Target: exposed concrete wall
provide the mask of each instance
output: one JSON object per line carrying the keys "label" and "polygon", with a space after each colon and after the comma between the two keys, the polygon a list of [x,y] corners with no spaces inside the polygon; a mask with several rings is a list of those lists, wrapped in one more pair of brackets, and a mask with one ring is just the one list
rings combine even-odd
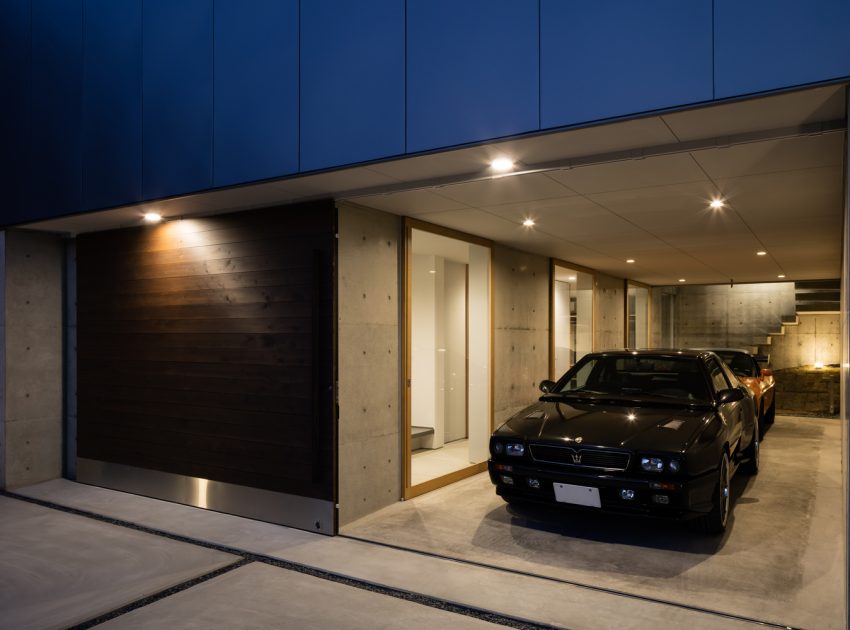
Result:
{"label": "exposed concrete wall", "polygon": [[680,286],[677,294],[675,324],[677,345],[681,347],[749,347],[755,345],[769,333],[778,330],[783,316],[793,316],[795,312],[794,284],[790,282],[754,284],[697,286]]}
{"label": "exposed concrete wall", "polygon": [[339,408],[338,440],[339,522],[344,525],[399,500],[401,493],[401,435],[399,319],[399,242],[402,222],[398,216],[342,203],[339,210],[338,333]]}
{"label": "exposed concrete wall", "polygon": [[624,279],[597,273],[595,277],[596,307],[594,314],[595,331],[594,350],[599,351],[622,348],[624,347],[625,321],[625,294]]}
{"label": "exposed concrete wall", "polygon": [[798,318],[798,325],[782,325],[783,335],[770,335],[771,344],[759,346],[760,352],[770,355],[770,366],[778,370],[803,366],[813,366],[817,361],[826,365],[839,363],[841,359],[841,329],[839,313],[816,314],[812,313],[799,313]]}
{"label": "exposed concrete wall", "polygon": [[2,324],[2,403],[0,407],[0,451],[3,455],[0,487],[11,489],[56,478],[62,474],[63,353],[62,338],[63,242],[55,236],[23,231],[5,232],[2,262],[3,293]]}
{"label": "exposed concrete wall", "polygon": [[538,384],[549,376],[549,259],[496,245],[493,250],[495,312],[494,317],[494,419],[496,426],[518,410],[536,400],[539,395]]}

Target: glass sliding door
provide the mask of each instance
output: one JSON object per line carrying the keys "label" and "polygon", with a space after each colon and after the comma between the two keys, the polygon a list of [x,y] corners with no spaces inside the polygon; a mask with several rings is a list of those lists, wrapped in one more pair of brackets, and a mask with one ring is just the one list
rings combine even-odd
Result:
{"label": "glass sliding door", "polygon": [[590,271],[553,260],[551,296],[552,294],[551,327],[552,333],[550,358],[552,378],[558,378],[579,359],[593,350],[594,276]]}
{"label": "glass sliding door", "polygon": [[642,349],[648,347],[650,317],[650,287],[628,280],[626,331],[625,347],[632,349]]}
{"label": "glass sliding door", "polygon": [[409,220],[407,228],[406,285],[407,347],[406,370],[407,374],[406,425],[407,444],[405,497],[409,498],[477,472],[486,464],[491,426],[490,347],[490,245],[455,236],[450,232]]}

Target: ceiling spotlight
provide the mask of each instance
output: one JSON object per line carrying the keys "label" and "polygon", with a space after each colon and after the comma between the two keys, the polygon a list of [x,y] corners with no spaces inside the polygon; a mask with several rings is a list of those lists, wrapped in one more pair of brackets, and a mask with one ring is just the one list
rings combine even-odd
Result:
{"label": "ceiling spotlight", "polygon": [[635,259],[628,259],[627,258],[626,263],[631,264],[635,263]]}
{"label": "ceiling spotlight", "polygon": [[710,207],[713,209],[719,209],[723,207],[724,207],[724,201],[718,198],[714,198],[710,203]]}
{"label": "ceiling spotlight", "polygon": [[159,213],[153,212],[148,212],[143,215],[144,220],[149,223],[158,223],[162,221],[162,217]]}
{"label": "ceiling spotlight", "polygon": [[678,282],[682,283],[686,282],[686,279],[685,278],[681,278],[677,280],[679,281]]}
{"label": "ceiling spotlight", "polygon": [[762,250],[763,251],[758,251],[757,250],[756,255],[761,256],[763,256],[767,255],[767,252]]}
{"label": "ceiling spotlight", "polygon": [[512,170],[514,166],[514,161],[506,157],[502,157],[493,160],[490,165],[493,170],[499,172],[506,172]]}
{"label": "ceiling spotlight", "polygon": [[523,221],[522,225],[526,227],[531,227],[535,225],[535,221],[530,218],[528,218]]}
{"label": "ceiling spotlight", "polygon": [[784,274],[781,274],[777,275],[777,278],[783,279],[787,276]]}
{"label": "ceiling spotlight", "polygon": [[576,276],[569,276],[567,280],[572,282],[577,280]]}

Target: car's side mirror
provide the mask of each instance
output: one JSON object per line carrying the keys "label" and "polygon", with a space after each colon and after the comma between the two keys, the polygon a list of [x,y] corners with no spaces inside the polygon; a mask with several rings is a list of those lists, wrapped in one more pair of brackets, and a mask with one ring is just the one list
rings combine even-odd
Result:
{"label": "car's side mirror", "polygon": [[772,377],[773,373],[772,369],[768,368],[762,368],[760,372],[761,376],[764,377]]}
{"label": "car's side mirror", "polygon": [[718,404],[722,404],[736,402],[744,399],[745,395],[741,389],[735,388],[719,391],[717,399]]}
{"label": "car's side mirror", "polygon": [[539,385],[539,389],[544,393],[549,393],[553,392],[556,386],[555,382],[551,380],[542,380]]}

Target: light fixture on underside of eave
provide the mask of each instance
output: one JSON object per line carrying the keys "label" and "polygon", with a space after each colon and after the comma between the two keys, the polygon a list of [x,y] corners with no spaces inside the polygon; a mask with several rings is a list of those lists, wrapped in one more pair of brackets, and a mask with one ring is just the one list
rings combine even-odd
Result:
{"label": "light fixture on underside of eave", "polygon": [[507,157],[500,157],[493,159],[490,163],[490,168],[495,172],[502,173],[506,173],[514,169],[515,161]]}
{"label": "light fixture on underside of eave", "polygon": [[679,283],[683,283],[686,282],[686,278],[679,278],[678,281]]}
{"label": "light fixture on underside of eave", "polygon": [[626,262],[628,264],[633,264],[635,263],[635,259],[633,259],[629,258],[631,259],[626,259],[625,263]]}
{"label": "light fixture on underside of eave", "polygon": [[778,273],[777,278],[782,279],[786,278],[786,275],[784,274],[779,274]]}
{"label": "light fixture on underside of eave", "polygon": [[156,212],[146,212],[142,217],[145,222],[151,224],[155,224],[160,223],[163,219],[162,215]]}
{"label": "light fixture on underside of eave", "polygon": [[534,226],[535,225],[535,221],[534,220],[530,218],[526,218],[525,220],[524,218],[522,225],[525,227],[529,228]]}
{"label": "light fixture on underside of eave", "polygon": [[715,198],[710,201],[709,207],[716,210],[721,209],[723,208],[725,204],[723,200],[719,198]]}
{"label": "light fixture on underside of eave", "polygon": [[767,252],[763,250],[760,250],[756,252],[757,257],[758,256],[766,256],[767,254]]}

